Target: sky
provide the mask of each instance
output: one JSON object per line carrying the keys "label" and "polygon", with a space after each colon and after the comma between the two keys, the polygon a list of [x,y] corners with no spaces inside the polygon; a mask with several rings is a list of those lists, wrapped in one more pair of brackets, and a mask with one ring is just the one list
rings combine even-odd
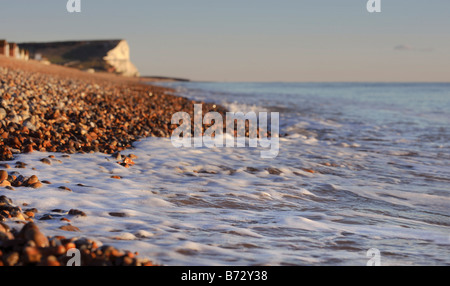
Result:
{"label": "sky", "polygon": [[382,13],[369,13],[366,8],[367,0],[161,0],[81,0],[81,13],[67,13],[65,0],[0,0],[0,38],[13,42],[110,39],[126,39],[131,47],[131,59],[142,75],[179,77],[202,81],[261,81],[332,82],[336,81],[429,82],[450,82],[450,0],[381,0]]}

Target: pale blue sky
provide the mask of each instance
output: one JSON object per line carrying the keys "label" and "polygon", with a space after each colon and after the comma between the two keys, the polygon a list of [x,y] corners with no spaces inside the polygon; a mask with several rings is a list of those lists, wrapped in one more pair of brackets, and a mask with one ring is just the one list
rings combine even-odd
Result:
{"label": "pale blue sky", "polygon": [[382,13],[371,14],[366,11],[366,0],[199,0],[130,0],[126,1],[104,0],[82,0],[82,13],[69,14],[66,10],[66,0],[0,0],[0,37],[12,41],[42,41],[122,38],[128,40],[131,48],[132,59],[143,75],[157,75],[183,77],[196,80],[235,81],[450,81],[450,0],[382,0]]}

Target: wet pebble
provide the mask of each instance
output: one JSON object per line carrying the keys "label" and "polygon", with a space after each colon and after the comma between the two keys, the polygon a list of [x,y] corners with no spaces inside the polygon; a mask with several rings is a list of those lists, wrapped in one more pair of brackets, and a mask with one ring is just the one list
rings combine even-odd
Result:
{"label": "wet pebble", "polygon": [[62,230],[64,231],[73,232],[80,232],[80,229],[74,226],[70,225],[65,225],[58,228]]}
{"label": "wet pebble", "polygon": [[54,219],[54,217],[49,214],[46,214],[42,216],[39,220],[43,221],[50,220]]}
{"label": "wet pebble", "polygon": [[52,164],[50,160],[48,158],[44,158],[40,160],[41,162],[45,164],[50,165]]}
{"label": "wet pebble", "polygon": [[72,209],[67,213],[70,215],[75,216],[79,216],[86,217],[87,215],[82,211],[76,209]]}
{"label": "wet pebble", "polygon": [[127,214],[122,212],[110,212],[109,215],[115,217],[120,217],[124,218],[122,217],[127,217]]}
{"label": "wet pebble", "polygon": [[57,188],[63,190],[70,192],[71,192],[73,191],[69,188],[64,186],[61,186]]}
{"label": "wet pebble", "polygon": [[7,171],[3,170],[0,170],[0,181],[2,181],[7,180],[9,175],[8,175]]}

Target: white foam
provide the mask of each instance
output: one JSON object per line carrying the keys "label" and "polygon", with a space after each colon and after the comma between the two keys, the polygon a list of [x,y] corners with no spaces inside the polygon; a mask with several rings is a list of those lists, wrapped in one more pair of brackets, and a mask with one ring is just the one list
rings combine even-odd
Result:
{"label": "white foam", "polygon": [[[148,138],[136,143],[134,148],[121,153],[137,155],[136,165],[128,169],[119,166],[113,158],[104,154],[75,154],[66,159],[58,153],[50,166],[39,161],[50,153],[21,154],[17,159],[28,164],[27,169],[13,169],[26,176],[37,175],[40,180],[47,180],[53,183],[38,189],[18,188],[14,191],[2,189],[1,194],[8,195],[18,206],[27,203],[38,209],[37,219],[57,208],[65,210],[78,209],[86,213],[87,217],[71,217],[72,223],[82,231],[76,235],[94,238],[103,244],[109,244],[132,251],[136,251],[158,263],[173,265],[239,265],[291,263],[295,264],[322,263],[332,258],[345,263],[364,263],[365,256],[345,249],[333,252],[326,248],[345,232],[350,233],[354,248],[363,252],[381,240],[398,241],[398,247],[404,243],[427,241],[447,245],[448,226],[439,225],[439,215],[427,217],[414,217],[414,211],[448,209],[450,198],[437,194],[426,194],[398,189],[391,191],[401,178],[388,182],[370,179],[371,173],[364,172],[365,164],[380,164],[385,157],[359,156],[356,150],[334,146],[318,141],[313,144],[295,137],[283,138],[280,155],[272,160],[261,159],[258,149],[216,148],[174,148],[169,139]],[[57,228],[65,224],[56,218],[50,221],[37,221],[47,235],[73,235]],[[391,243],[380,245],[384,251],[396,251]],[[325,166],[321,163],[335,161],[343,163],[335,167]],[[109,212],[124,212],[124,217],[112,217]],[[122,176],[122,180],[112,179],[112,174]],[[59,186],[69,187],[73,192],[61,190]],[[438,255],[438,248],[431,250],[431,255]],[[314,169],[314,174],[303,169]],[[441,222],[446,223],[443,216]]]}

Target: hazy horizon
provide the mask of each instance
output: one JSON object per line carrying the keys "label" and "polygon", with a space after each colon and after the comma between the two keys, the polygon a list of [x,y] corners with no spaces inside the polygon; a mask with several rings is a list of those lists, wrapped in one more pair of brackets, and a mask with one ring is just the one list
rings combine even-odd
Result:
{"label": "hazy horizon", "polygon": [[24,0],[1,2],[0,17],[0,38],[15,42],[39,42],[85,40],[126,39],[131,47],[131,59],[142,75],[185,78],[197,81],[245,82],[450,82],[450,20],[448,16],[450,2],[443,0],[420,1],[416,0],[382,1],[382,12],[370,14],[366,9],[366,0],[318,1],[241,1],[213,2],[204,0],[182,1],[130,1],[82,0],[82,12],[69,14],[66,10],[66,1],[56,0],[28,1]]}

